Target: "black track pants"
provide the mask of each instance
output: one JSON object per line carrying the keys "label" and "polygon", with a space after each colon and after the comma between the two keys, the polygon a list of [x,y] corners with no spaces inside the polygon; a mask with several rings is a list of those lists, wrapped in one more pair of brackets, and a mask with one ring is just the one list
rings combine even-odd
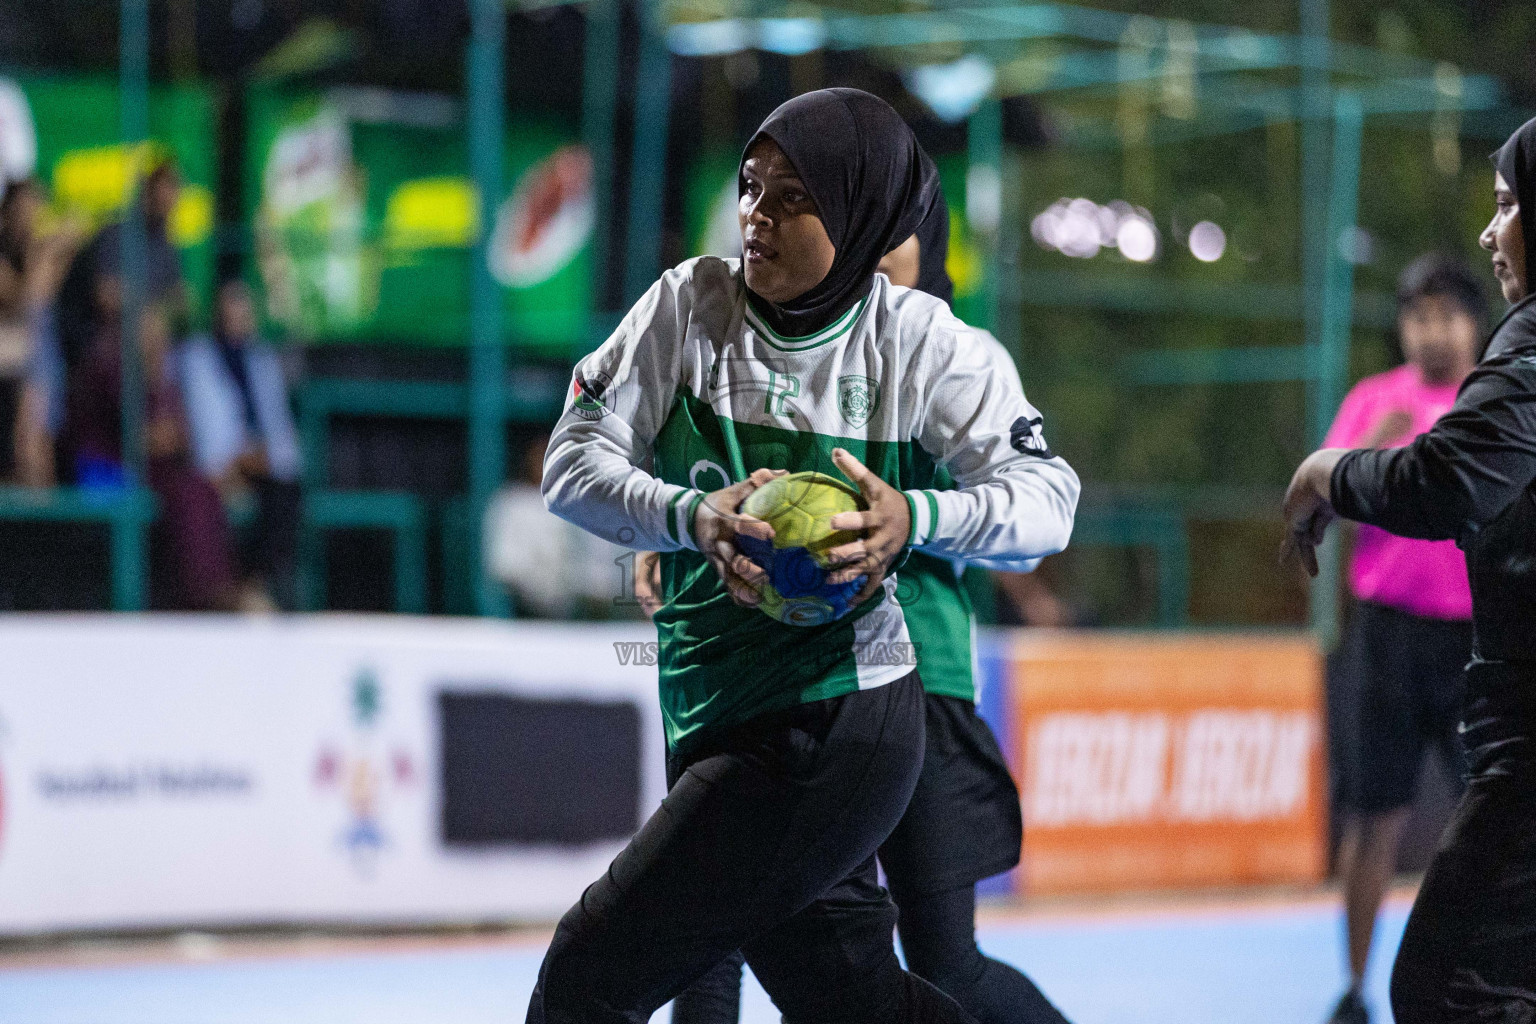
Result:
{"label": "black track pants", "polygon": [[[956,1001],[981,1024],[1067,1024],[1066,1019],[1025,975],[1008,965],[986,957],[976,945],[974,928],[975,912],[974,886],[967,886],[929,897],[904,899],[899,905],[898,928],[910,972],[930,982]],[[742,956],[735,953],[699,979],[674,1004],[671,1024],[735,1024],[739,1020]]]}
{"label": "black track pants", "polygon": [[892,1024],[896,1022],[972,1022],[956,1003],[901,970],[892,943],[895,908],[877,881],[874,853],[903,813],[914,786],[923,755],[923,693],[915,672],[896,683],[759,717],[722,735],[670,766],[674,784],[659,810],[561,921],[544,960],[526,1020],[531,1024],[643,1024],[655,1010],[739,948],[789,1024]]}
{"label": "black track pants", "polygon": [[975,940],[975,886],[968,885],[926,897],[904,897],[898,904],[898,930],[909,969],[952,997],[982,1024],[1067,1024],[1066,1020],[1027,976],[1008,965],[984,956]]}
{"label": "black track pants", "polygon": [[1397,1024],[1536,1024],[1536,663],[1474,661],[1467,667],[1467,698],[1461,730],[1470,781],[1417,895],[1394,967],[1390,994]]}
{"label": "black track pants", "polygon": [[1536,788],[1507,777],[1473,780],[1456,812],[1418,894],[1394,966],[1391,987],[1392,1011],[1398,1024],[1536,1024]]}

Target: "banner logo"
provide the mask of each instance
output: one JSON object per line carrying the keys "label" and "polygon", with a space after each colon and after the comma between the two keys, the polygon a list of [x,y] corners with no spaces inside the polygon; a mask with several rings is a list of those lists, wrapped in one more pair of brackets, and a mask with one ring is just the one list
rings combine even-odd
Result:
{"label": "banner logo", "polygon": [[1114,637],[1078,635],[1019,642],[1013,653],[1012,682],[1017,694],[1011,724],[1025,825],[1021,882],[1034,891],[1073,891],[1319,881],[1326,866],[1326,804],[1321,717],[1321,660],[1309,637]]}
{"label": "banner logo", "polygon": [[364,668],[356,675],[350,691],[351,735],[346,745],[323,745],[316,759],[314,778],[318,790],[340,794],[348,817],[340,835],[340,843],[349,853],[358,873],[371,876],[383,851],[391,842],[383,823],[384,804],[397,792],[415,787],[418,773],[415,760],[402,745],[386,745],[380,731],[385,709],[382,687],[372,669]]}
{"label": "banner logo", "polygon": [[1042,716],[1030,733],[1025,812],[1036,826],[1111,825],[1161,820],[1172,822],[1253,821],[1288,818],[1305,808],[1315,727],[1307,713],[1205,708],[1190,715],[1114,712],[1062,712]]}
{"label": "banner logo", "polygon": [[591,237],[595,220],[592,157],[580,143],[561,147],[525,172],[514,190],[497,211],[489,256],[491,273],[500,284],[513,289],[534,287],[550,279],[572,262]]}

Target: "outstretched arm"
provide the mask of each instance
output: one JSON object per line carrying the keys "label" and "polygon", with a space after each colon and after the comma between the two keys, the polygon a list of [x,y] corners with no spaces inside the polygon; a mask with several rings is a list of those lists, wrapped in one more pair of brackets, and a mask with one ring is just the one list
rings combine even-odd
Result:
{"label": "outstretched arm", "polygon": [[1464,384],[1452,409],[1428,431],[1403,448],[1370,451],[1356,450],[1340,456],[1331,471],[1327,496],[1340,516],[1377,526],[1402,536],[1429,539],[1462,539],[1496,517],[1536,481],[1536,355],[1500,356],[1478,367]]}

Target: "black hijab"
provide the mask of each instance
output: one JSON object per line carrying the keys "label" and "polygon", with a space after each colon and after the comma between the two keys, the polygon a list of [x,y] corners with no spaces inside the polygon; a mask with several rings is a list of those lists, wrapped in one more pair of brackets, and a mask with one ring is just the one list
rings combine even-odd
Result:
{"label": "black hijab", "polygon": [[[948,305],[953,305],[953,284],[946,267],[949,242],[949,209],[941,191],[938,191],[928,213],[916,231],[919,242],[919,274],[916,288],[940,299]],[[922,160],[931,163],[926,153],[921,153]]]}
{"label": "black hijab", "polygon": [[[921,150],[909,127],[887,103],[868,93],[846,87],[814,91],[789,100],[771,113],[745,148],[741,163],[758,139],[769,138],[778,145],[798,173],[821,218],[837,254],[827,276],[810,291],[780,306],[748,292],[755,307],[773,329],[787,336],[807,336],[828,326],[867,295],[880,259],[917,230],[929,216],[940,188],[936,168]],[[738,186],[744,190],[744,177],[738,169]]]}
{"label": "black hijab", "polygon": [[1482,359],[1488,360],[1509,355],[1515,351],[1536,348],[1536,283],[1536,220],[1536,119],[1532,119],[1515,132],[1492,156],[1496,169],[1515,194],[1518,202],[1525,256],[1526,296],[1508,310],[1502,321],[1496,326],[1485,346]]}
{"label": "black hijab", "polygon": [[1527,295],[1536,294],[1536,225],[1536,117],[1516,131],[1492,156],[1496,169],[1516,195],[1525,249],[1525,274]]}

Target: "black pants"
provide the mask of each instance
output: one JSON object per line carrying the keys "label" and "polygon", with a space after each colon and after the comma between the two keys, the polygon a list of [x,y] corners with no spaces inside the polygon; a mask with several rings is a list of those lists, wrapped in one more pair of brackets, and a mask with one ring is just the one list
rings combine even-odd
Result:
{"label": "black pants", "polygon": [[923,694],[916,672],[890,685],[762,716],[674,760],[668,771],[675,781],[662,805],[600,879],[561,920],[544,961],[528,1013],[528,1024],[639,1023],[738,948],[789,1024],[886,1024],[909,1021],[971,1022],[954,1002],[899,968],[891,938],[896,910],[877,882],[874,853],[900,817],[914,787],[923,752]]}
{"label": "black pants", "polygon": [[1470,781],[1416,898],[1394,968],[1391,986],[1392,1008],[1398,1024],[1536,1024],[1536,728],[1536,667],[1474,661],[1468,668],[1468,698],[1463,739],[1467,746]]}
{"label": "black pants", "polygon": [[[898,929],[909,970],[949,995],[981,1024],[1066,1024],[1066,1019],[1025,975],[1008,965],[984,956],[975,941],[975,888],[969,884],[942,894],[898,899]],[[735,1024],[739,1020],[742,955],[738,953],[728,957],[675,1000],[671,1024]]]}
{"label": "black pants", "polygon": [[975,887],[973,883],[951,891],[923,897],[901,897],[898,902],[898,930],[909,969],[950,995],[981,1024],[1067,1024],[1066,1019],[1025,975],[1008,965],[983,955],[975,940]]}
{"label": "black pants", "polygon": [[[918,784],[897,828],[881,847],[878,855],[899,913],[898,927],[909,970],[944,991],[982,1024],[1065,1024],[1065,1019],[1026,976],[1007,965],[984,956],[975,940],[975,882],[1013,867],[1018,862],[1022,835],[1019,796],[994,736],[969,701],[929,694],[925,697],[926,737],[924,761]],[[672,1024],[736,1024],[740,1015],[741,956],[737,955],[718,965],[674,1002]]]}

